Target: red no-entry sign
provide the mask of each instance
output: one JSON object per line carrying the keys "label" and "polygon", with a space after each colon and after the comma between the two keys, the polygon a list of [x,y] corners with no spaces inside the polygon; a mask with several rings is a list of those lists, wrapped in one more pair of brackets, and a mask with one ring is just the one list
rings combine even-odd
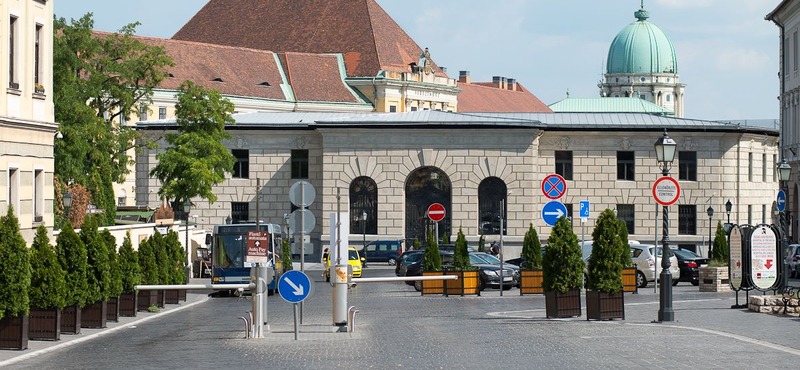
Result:
{"label": "red no-entry sign", "polygon": [[438,222],[444,219],[446,212],[444,206],[438,203],[433,203],[435,204],[430,205],[427,211],[428,216],[433,222]]}

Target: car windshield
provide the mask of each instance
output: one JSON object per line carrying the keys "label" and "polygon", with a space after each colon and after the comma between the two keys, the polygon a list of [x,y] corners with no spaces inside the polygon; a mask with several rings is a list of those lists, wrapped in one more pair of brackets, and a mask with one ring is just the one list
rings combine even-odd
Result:
{"label": "car windshield", "polygon": [[470,263],[474,265],[482,264],[486,264],[488,262],[473,254],[469,255]]}
{"label": "car windshield", "polygon": [[423,254],[421,253],[414,253],[409,255],[405,258],[405,262],[408,263],[413,263],[421,260],[423,256]]}
{"label": "car windshield", "polygon": [[479,253],[474,255],[486,262],[483,263],[496,264],[500,264],[500,260],[497,258],[491,255],[484,253]]}
{"label": "car windshield", "polygon": [[358,253],[354,250],[349,250],[348,259],[351,260],[358,260]]}
{"label": "car windshield", "polygon": [[699,258],[699,256],[691,251],[683,249],[672,249],[672,252],[681,257],[685,259],[692,259]]}

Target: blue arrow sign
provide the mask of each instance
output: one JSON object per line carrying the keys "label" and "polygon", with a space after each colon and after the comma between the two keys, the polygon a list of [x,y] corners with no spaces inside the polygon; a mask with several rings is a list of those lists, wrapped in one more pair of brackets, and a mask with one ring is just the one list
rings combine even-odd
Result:
{"label": "blue arrow sign", "polygon": [[306,299],[311,294],[312,288],[312,282],[304,272],[291,270],[282,275],[278,282],[278,292],[283,299],[290,303],[298,303]]}
{"label": "blue arrow sign", "polygon": [[777,208],[779,212],[783,212],[785,210],[786,204],[786,195],[784,191],[780,190],[778,193],[777,198],[776,205],[777,203]]}
{"label": "blue arrow sign", "polygon": [[550,201],[543,207],[541,212],[543,221],[550,226],[554,226],[559,218],[567,216],[567,209],[565,205],[560,202],[556,201]]}
{"label": "blue arrow sign", "polygon": [[580,218],[589,218],[590,216],[590,203],[587,199],[587,201],[580,201]]}

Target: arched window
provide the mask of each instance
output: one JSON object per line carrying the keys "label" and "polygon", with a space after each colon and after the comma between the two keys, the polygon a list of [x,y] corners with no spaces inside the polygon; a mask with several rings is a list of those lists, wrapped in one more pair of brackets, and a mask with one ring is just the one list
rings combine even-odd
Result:
{"label": "arched window", "polygon": [[503,220],[503,234],[507,235],[507,206],[501,210],[501,203],[507,202],[507,186],[502,180],[496,177],[488,177],[481,182],[478,189],[479,213],[479,231],[486,235],[500,235],[501,215]]}
{"label": "arched window", "polygon": [[423,167],[415,170],[408,176],[405,187],[406,195],[406,237],[409,243],[413,243],[413,239],[418,239],[424,246],[427,227],[433,227],[426,214],[428,207],[434,203],[439,203],[443,205],[446,211],[445,218],[439,222],[439,238],[445,234],[451,235],[451,220],[452,212],[451,203],[452,199],[451,182],[448,176],[438,168],[432,167]]}
{"label": "arched window", "polygon": [[[378,205],[377,186],[375,181],[368,177],[358,177],[351,182],[349,193],[350,205],[350,234],[360,234],[364,233],[373,235],[377,234],[377,227],[378,223],[377,216],[377,203]],[[363,219],[363,213],[366,213],[366,220]]]}

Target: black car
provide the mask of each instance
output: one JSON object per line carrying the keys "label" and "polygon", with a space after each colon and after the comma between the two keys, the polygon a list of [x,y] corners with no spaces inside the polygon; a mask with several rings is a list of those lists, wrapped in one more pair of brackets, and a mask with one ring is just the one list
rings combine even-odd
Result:
{"label": "black car", "polygon": [[[397,262],[395,270],[396,276],[420,276],[422,271],[422,266],[424,251],[418,250],[403,253]],[[440,254],[443,266],[452,265],[453,257],[453,253],[440,251]],[[415,285],[413,281],[411,282],[405,282],[409,285]]]}
{"label": "black car", "polygon": [[672,251],[677,258],[680,271],[680,278],[673,281],[673,286],[678,284],[680,282],[689,282],[695,286],[699,286],[699,266],[709,263],[709,259],[700,257],[691,251],[683,249],[672,249]]}
{"label": "black car", "polygon": [[[500,260],[484,252],[471,252],[469,255],[471,266],[478,268],[480,277],[480,284],[479,289],[483,290],[487,287],[496,288],[500,288],[501,284],[500,277]],[[506,290],[510,289],[514,286],[518,286],[520,281],[519,267],[509,264],[504,264],[503,271],[502,288]]]}

